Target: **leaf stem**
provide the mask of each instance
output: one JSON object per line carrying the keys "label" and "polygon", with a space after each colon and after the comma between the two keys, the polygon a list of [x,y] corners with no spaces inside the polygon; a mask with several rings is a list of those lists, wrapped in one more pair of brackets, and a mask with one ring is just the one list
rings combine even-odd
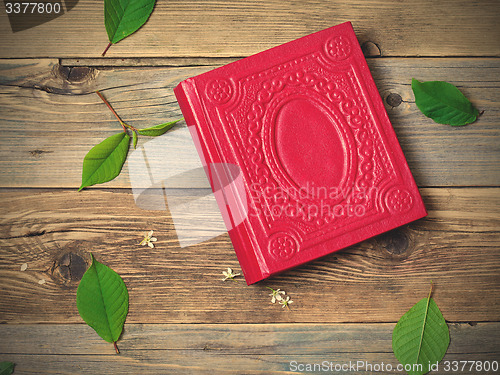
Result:
{"label": "leaf stem", "polygon": [[121,119],[109,103],[99,91],[100,90],[96,90],[95,92],[107,106],[119,121],[124,131],[125,133],[126,131],[126,125]]}
{"label": "leaf stem", "polygon": [[432,281],[431,280],[431,285],[428,297],[429,301],[430,300],[433,290],[433,285],[434,285]]}
{"label": "leaf stem", "polygon": [[102,54],[102,56],[104,56],[113,43],[110,42],[105,49]]}
{"label": "leaf stem", "polygon": [[123,123],[124,125],[134,131],[138,131],[138,129],[137,129],[131,125],[124,123]]}
{"label": "leaf stem", "polygon": [[116,352],[116,354],[120,354],[120,351],[119,350],[116,342],[113,342],[114,347]]}

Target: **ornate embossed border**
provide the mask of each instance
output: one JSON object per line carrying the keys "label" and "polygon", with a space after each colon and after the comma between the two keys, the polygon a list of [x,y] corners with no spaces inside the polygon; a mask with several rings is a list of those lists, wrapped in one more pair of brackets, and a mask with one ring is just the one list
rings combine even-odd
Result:
{"label": "ornate embossed border", "polygon": [[[334,36],[326,41],[322,52],[312,53],[270,68],[264,71],[242,77],[234,82],[223,77],[213,79],[205,86],[205,97],[214,104],[229,143],[245,153],[245,158],[233,151],[234,157],[239,160],[246,181],[249,186],[259,186],[261,200],[257,202],[254,196],[249,205],[250,212],[258,221],[268,240],[268,253],[275,259],[288,259],[316,243],[338,236],[339,223],[335,214],[322,217],[315,217],[300,212],[288,212],[283,216],[273,216],[272,207],[276,204],[296,203],[298,207],[303,207],[314,199],[296,197],[277,197],[276,191],[294,184],[280,165],[271,141],[276,114],[288,97],[304,96],[327,109],[349,153],[352,164],[343,185],[365,190],[365,197],[352,193],[328,203],[344,202],[350,205],[361,205],[365,208],[363,217],[342,217],[342,233],[355,230],[393,212],[406,212],[412,208],[413,200],[410,192],[401,185],[399,176],[384,145],[384,136],[380,129],[380,122],[360,80],[356,65],[350,58],[352,47],[348,38],[343,36]],[[269,210],[270,215],[264,215],[262,208]]]}

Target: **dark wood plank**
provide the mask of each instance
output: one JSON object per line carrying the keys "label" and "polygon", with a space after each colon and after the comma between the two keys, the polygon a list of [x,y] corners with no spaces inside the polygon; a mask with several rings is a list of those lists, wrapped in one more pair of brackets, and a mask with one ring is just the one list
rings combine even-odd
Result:
{"label": "dark wood plank", "polygon": [[[215,372],[225,374],[243,373],[248,374],[292,373],[301,364],[322,364],[333,373],[336,365],[345,367],[334,373],[349,373],[347,365],[358,366],[357,373],[381,373],[368,368],[384,363],[384,370],[390,365],[396,372],[398,363],[392,352],[391,341],[394,324],[344,324],[340,325],[322,324],[315,325],[303,324],[207,324],[153,325],[127,324],[122,338],[119,342],[121,354],[116,355],[111,344],[103,342],[87,325],[4,325],[0,327],[0,334],[8,339],[0,342],[0,360],[10,360],[16,362],[16,374],[39,373],[41,369],[45,373],[113,374],[204,373]],[[446,361],[498,361],[500,342],[500,325],[496,323],[480,323],[473,326],[466,324],[450,324],[451,346],[435,374],[445,374]],[[468,366],[465,371],[454,371],[455,375],[470,373]],[[473,373],[485,373],[480,370]],[[313,373],[320,373],[319,368]]]}
{"label": "dark wood plank", "polygon": [[[0,130],[4,136],[0,138],[0,187],[79,187],[81,180],[81,165],[83,158],[90,148],[105,138],[121,129],[111,113],[93,92],[100,88],[124,120],[139,128],[182,117],[172,90],[180,80],[214,68],[212,67],[175,67],[69,68],[59,66],[56,60],[10,60],[1,62],[0,79]],[[411,169],[419,186],[498,186],[500,181],[500,129],[498,121],[500,113],[500,92],[498,88],[500,73],[499,59],[370,59],[370,66]],[[452,127],[436,124],[421,114],[415,105],[410,86],[412,76],[422,80],[445,80],[456,84],[472,101],[484,113],[476,123],[463,127]],[[119,177],[103,187],[130,187],[127,165]],[[168,150],[165,156],[176,155],[177,161],[189,145],[180,144],[177,148]],[[186,176],[184,187],[206,187]],[[393,107],[397,102],[390,98],[402,100],[398,106]],[[148,140],[140,138],[139,147]],[[168,168],[177,166],[169,160]],[[149,174],[143,170],[145,180]]]}
{"label": "dark wood plank", "polygon": [[[381,369],[387,369],[390,364],[392,371],[387,373],[401,374],[405,371],[398,370],[396,361],[393,354],[381,353],[368,354],[360,353],[352,353],[347,357],[342,353],[330,353],[326,355],[312,355],[308,356],[300,355],[252,355],[244,354],[232,356],[226,356],[216,351],[203,352],[179,351],[168,352],[160,351],[144,351],[140,350],[127,355],[109,356],[98,354],[90,356],[82,355],[65,356],[61,355],[32,355],[16,354],[5,356],[0,354],[0,360],[8,360],[19,364],[15,369],[15,375],[44,373],[51,374],[90,374],[114,375],[118,374],[131,375],[184,374],[188,375],[199,374],[223,374],[232,375],[241,373],[266,375],[273,374],[286,374],[290,375],[299,373],[316,374],[332,373],[343,375],[358,373],[369,375],[381,375]],[[479,361],[491,363],[498,360],[498,354],[484,354],[480,356],[466,353],[446,355],[444,361]],[[459,366],[458,371],[453,371],[453,375],[472,374],[467,365],[462,372],[462,362]],[[441,362],[439,370],[431,373],[438,375],[448,375],[450,371],[445,371],[445,362]],[[348,365],[357,363],[360,361],[359,371],[354,367],[350,371]],[[490,374],[493,372],[478,371],[473,374]],[[321,370],[321,365],[327,360],[325,367]],[[370,365],[369,370],[364,372],[365,367]],[[386,367],[375,367],[384,363]],[[308,364],[315,367],[304,367]],[[335,366],[340,366],[337,372]],[[343,371],[341,366],[348,370]]]}
{"label": "dark wood plank", "polygon": [[[316,0],[296,2],[249,0],[215,1],[194,0],[157,2],[154,12],[148,22],[136,33],[109,49],[107,57],[206,57],[210,56],[223,57],[246,56],[346,21],[352,21],[361,43],[372,42],[372,48],[386,56],[500,56],[500,48],[497,38],[500,33],[498,18],[500,6],[497,0],[480,0],[476,1],[460,0],[406,2],[375,0],[353,0],[348,3],[338,0],[325,2]],[[108,41],[104,25],[103,6],[100,0],[79,1],[75,8],[65,15],[45,24],[20,32],[12,33],[3,5],[0,14],[0,33],[3,37],[0,44],[0,57],[100,57]]]}
{"label": "dark wood plank", "polygon": [[[68,67],[110,67],[114,68],[121,67],[184,67],[188,66],[191,67],[202,66],[207,67],[211,66],[215,67],[231,63],[240,59],[241,58],[227,57],[228,58],[220,57],[129,57],[125,58],[107,58],[103,59],[89,58],[65,58],[59,59],[59,64]],[[31,59],[29,60],[36,61],[41,59]]]}
{"label": "dark wood plank", "polygon": [[[130,291],[131,304],[128,322],[133,323],[202,323],[333,322],[394,322],[416,302],[427,295],[431,279],[435,284],[435,298],[448,321],[500,321],[499,192],[499,188],[426,188],[421,190],[430,216],[399,229],[249,287],[243,282],[221,282],[222,272],[226,267],[239,268],[229,237],[225,234],[198,245],[180,248],[169,211],[146,211],[135,207],[133,194],[122,190],[76,192],[72,190],[6,189],[0,190],[0,200],[3,210],[0,232],[0,303],[0,323],[80,323],[75,304],[76,289],[90,252],[122,275]],[[267,286],[285,289],[294,301],[290,312],[270,303]],[[154,249],[138,245],[145,231],[153,229],[158,240]],[[23,272],[19,269],[24,262],[29,268]],[[206,222],[211,222],[213,217],[205,217]],[[37,283],[45,278],[46,284]]]}
{"label": "dark wood plank", "polygon": [[[287,324],[272,323],[264,324],[140,324],[126,323],[121,337],[118,343],[123,354],[140,350],[157,350],[172,351],[176,350],[219,351],[227,355],[251,354],[256,355],[315,355],[331,353],[392,353],[392,332],[396,323],[350,324],[303,324],[299,323]],[[113,345],[103,341],[87,324],[46,324],[42,325],[22,324],[6,324],[0,326],[0,335],[7,339],[0,341],[0,355],[22,353],[31,354],[90,355],[99,354],[115,356]],[[451,341],[447,354],[500,354],[500,322],[487,322],[474,324],[464,323],[449,323]],[[44,341],[48,345],[39,345]]]}

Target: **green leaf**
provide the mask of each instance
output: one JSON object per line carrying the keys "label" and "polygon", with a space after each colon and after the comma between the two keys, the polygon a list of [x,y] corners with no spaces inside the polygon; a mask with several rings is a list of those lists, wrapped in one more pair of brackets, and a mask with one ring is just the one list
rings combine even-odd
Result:
{"label": "green leaf", "polygon": [[408,374],[413,375],[420,375],[429,372],[429,366],[436,365],[444,356],[450,343],[449,330],[444,318],[434,300],[430,296],[427,298],[423,298],[401,317],[394,329],[392,341],[393,350],[396,357],[403,365]]}
{"label": "green leaf", "polygon": [[180,119],[166,123],[143,129],[138,130],[139,134],[147,136],[158,136],[163,134],[170,129],[178,122],[182,120],[182,118]]}
{"label": "green leaf", "polygon": [[453,85],[447,82],[439,81],[420,82],[413,78],[412,81],[412,89],[415,97],[415,101],[417,106],[423,114],[432,119],[436,122],[442,124],[446,124],[454,126],[462,126],[474,122],[477,118],[479,114],[477,109],[473,107],[472,103]]}
{"label": "green leaf", "polygon": [[15,364],[11,362],[0,362],[0,375],[9,375],[13,373]]}
{"label": "green leaf", "polygon": [[109,137],[91,149],[84,158],[82,173],[82,183],[79,191],[85,187],[101,183],[107,182],[118,176],[126,159],[129,147],[130,136],[124,132]]}
{"label": "green leaf", "polygon": [[135,150],[136,148],[138,139],[136,131],[133,130],[132,132],[133,138],[133,146]]}
{"label": "green leaf", "polygon": [[79,313],[83,320],[99,334],[105,341],[115,343],[120,337],[128,311],[128,307],[129,297],[127,289],[121,277],[113,270],[95,260],[92,254],[92,264],[85,273],[81,280],[77,290],[77,297],[76,302]]}
{"label": "green leaf", "polygon": [[105,25],[110,43],[113,44],[123,39],[136,31],[146,22],[153,10],[155,0],[104,0],[104,7]]}

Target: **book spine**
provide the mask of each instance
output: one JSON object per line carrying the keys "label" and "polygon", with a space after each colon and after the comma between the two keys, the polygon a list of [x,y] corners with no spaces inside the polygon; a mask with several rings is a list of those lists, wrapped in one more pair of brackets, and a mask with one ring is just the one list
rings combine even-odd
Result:
{"label": "book spine", "polygon": [[[210,126],[203,112],[203,109],[194,83],[189,79],[182,82],[173,90],[176,97],[183,115],[192,135],[199,155],[206,172],[221,212],[231,212],[230,208],[225,200],[221,198],[221,194],[216,194],[211,178],[210,165],[225,162],[219,155],[213,134],[210,130]],[[247,221],[245,220],[234,228],[227,220],[224,220],[231,240],[247,283],[249,285],[270,276],[265,263],[262,259],[258,259],[255,247],[259,245],[253,242],[250,237],[246,227]]]}

